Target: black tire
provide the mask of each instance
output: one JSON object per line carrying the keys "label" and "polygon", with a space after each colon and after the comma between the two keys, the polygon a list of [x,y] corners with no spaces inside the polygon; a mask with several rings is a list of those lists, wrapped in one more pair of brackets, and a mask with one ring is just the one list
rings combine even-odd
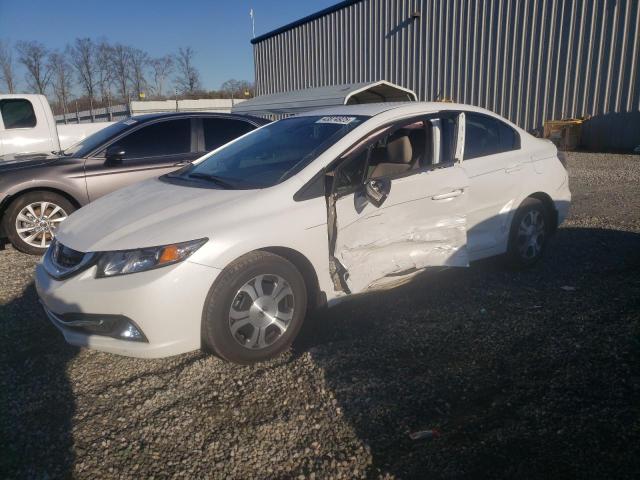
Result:
{"label": "black tire", "polygon": [[[204,349],[213,352],[225,360],[239,364],[250,364],[267,360],[276,357],[289,348],[302,326],[307,308],[307,290],[303,276],[293,264],[283,257],[265,251],[254,251],[240,258],[225,268],[211,288],[205,302],[202,321],[202,340]],[[260,275],[277,275],[287,282],[293,294],[294,304],[292,308],[292,316],[286,329],[271,343],[263,348],[254,350],[240,344],[231,332],[230,319],[230,309],[240,289],[248,282]]]}
{"label": "black tire", "polygon": [[[47,248],[37,247],[26,242],[21,238],[17,230],[16,221],[19,214],[25,207],[31,204],[42,202],[46,202],[60,207],[68,216],[77,209],[69,200],[61,195],[47,191],[31,191],[18,197],[11,202],[5,212],[3,219],[3,228],[9,240],[16,249],[24,253],[35,255],[43,255]],[[47,234],[47,238],[51,238],[51,235]],[[50,240],[45,241],[48,244]]]}
{"label": "black tire", "polygon": [[[508,249],[506,257],[508,263],[512,268],[519,269],[523,269],[528,268],[536,264],[541,259],[544,254],[550,234],[551,218],[542,201],[528,196],[522,203],[516,212],[513,219],[510,230]],[[536,218],[543,223],[541,227],[536,223],[541,231],[536,237],[535,242],[529,242],[526,236],[521,233],[520,228],[524,221],[525,223],[532,218]]]}

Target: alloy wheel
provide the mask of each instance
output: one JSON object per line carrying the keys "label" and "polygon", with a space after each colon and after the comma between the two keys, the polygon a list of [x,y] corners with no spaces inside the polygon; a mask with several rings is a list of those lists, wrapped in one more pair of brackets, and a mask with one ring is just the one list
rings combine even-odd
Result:
{"label": "alloy wheel", "polygon": [[40,201],[26,205],[18,214],[16,218],[15,225],[16,231],[22,241],[33,247],[40,248],[47,248],[51,242],[60,223],[66,219],[68,215],[62,207],[52,202]]}

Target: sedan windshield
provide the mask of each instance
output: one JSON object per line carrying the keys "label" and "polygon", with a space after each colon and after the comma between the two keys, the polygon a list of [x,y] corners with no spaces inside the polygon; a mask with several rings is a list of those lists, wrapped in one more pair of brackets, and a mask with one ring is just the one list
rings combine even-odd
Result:
{"label": "sedan windshield", "polygon": [[288,118],[268,125],[252,132],[231,144],[217,151],[201,162],[177,173],[181,179],[212,183],[221,188],[236,189],[264,188],[278,184],[298,172],[334,143],[368,118],[364,116],[302,116]]}
{"label": "sedan windshield", "polygon": [[112,124],[100,130],[77,143],[69,147],[63,151],[64,155],[70,156],[83,157],[88,155],[97,148],[98,148],[104,143],[126,130],[136,123],[130,119]]}

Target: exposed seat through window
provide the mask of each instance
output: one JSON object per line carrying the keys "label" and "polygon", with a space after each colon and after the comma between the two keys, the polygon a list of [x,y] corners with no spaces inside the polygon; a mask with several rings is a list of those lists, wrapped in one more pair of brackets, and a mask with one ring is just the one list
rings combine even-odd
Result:
{"label": "exposed seat through window", "polygon": [[371,164],[378,162],[371,173],[371,178],[377,178],[399,174],[408,171],[412,168],[414,159],[413,152],[413,148],[407,132],[403,130],[399,130],[390,136],[384,149],[376,148],[372,153]]}

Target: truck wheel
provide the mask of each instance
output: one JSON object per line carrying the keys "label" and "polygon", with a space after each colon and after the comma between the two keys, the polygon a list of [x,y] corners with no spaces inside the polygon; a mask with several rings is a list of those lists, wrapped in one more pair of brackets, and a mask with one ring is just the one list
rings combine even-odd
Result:
{"label": "truck wheel", "polygon": [[3,227],[9,240],[16,249],[25,253],[35,255],[42,255],[51,242],[59,225],[76,209],[72,203],[64,197],[56,193],[45,191],[33,191],[20,196],[11,202],[5,213],[3,220]]}
{"label": "truck wheel", "polygon": [[301,328],[307,308],[307,294],[304,278],[292,263],[282,257],[268,252],[258,251],[245,255],[228,266],[221,274],[212,287],[205,303],[202,324],[203,346],[229,361],[240,364],[249,364],[267,360],[276,357],[289,347]]}

